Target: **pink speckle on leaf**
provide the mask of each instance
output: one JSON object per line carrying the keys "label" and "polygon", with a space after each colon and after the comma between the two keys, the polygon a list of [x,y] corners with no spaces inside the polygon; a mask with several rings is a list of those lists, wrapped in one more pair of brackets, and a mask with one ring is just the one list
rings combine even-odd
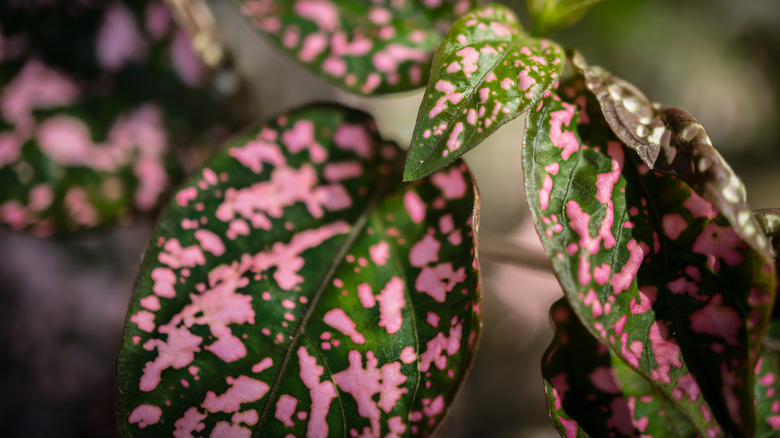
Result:
{"label": "pink speckle on leaf", "polygon": [[[407,381],[407,377],[400,372],[401,363],[397,362],[390,362],[377,369],[378,361],[372,351],[366,352],[366,369],[363,368],[363,359],[361,353],[356,350],[351,350],[348,355],[349,363],[349,368],[334,374],[333,379],[341,390],[352,395],[358,406],[358,412],[361,416],[370,420],[372,436],[378,436],[380,431],[380,419],[381,415],[380,408],[386,413],[390,412],[407,389],[397,387]],[[379,402],[374,402],[373,395],[379,394]]]}
{"label": "pink speckle on leaf", "polygon": [[269,368],[273,365],[273,360],[271,357],[267,357],[262,360],[256,364],[252,366],[252,372],[256,373],[260,373]]}
{"label": "pink speckle on leaf", "polygon": [[203,229],[195,231],[194,236],[198,240],[200,244],[206,251],[210,252],[216,256],[221,256],[225,251],[225,247],[221,239],[214,233],[208,230]]}
{"label": "pink speckle on leaf", "polygon": [[644,259],[646,254],[649,254],[650,248],[643,242],[638,243],[633,239],[628,242],[627,247],[629,251],[629,257],[620,272],[613,274],[610,284],[613,286],[613,294],[617,295],[628,289],[633,283],[640,266]]}
{"label": "pink speckle on leaf", "polygon": [[617,394],[621,392],[614,374],[613,368],[609,367],[599,367],[588,376],[595,387],[604,392],[611,394]]}
{"label": "pink speckle on leaf", "polygon": [[651,370],[651,375],[653,379],[668,384],[673,380],[669,373],[672,367],[680,368],[684,365],[681,360],[681,352],[680,348],[674,340],[669,337],[668,330],[663,322],[656,320],[650,328],[649,337],[652,347],[653,354],[656,362],[659,368]]}
{"label": "pink speckle on leaf", "polygon": [[447,102],[451,102],[453,105],[457,105],[464,98],[463,94],[455,91],[455,87],[451,82],[444,80],[440,80],[434,86],[435,90],[442,92],[445,96],[440,97],[433,107],[430,110],[428,115],[431,120],[447,108]]}
{"label": "pink speckle on leaf", "polygon": [[742,263],[744,259],[741,250],[745,244],[731,226],[721,226],[714,222],[709,222],[692,247],[692,251],[707,256],[707,266],[711,269],[716,272],[720,270],[720,262],[722,261],[731,266],[736,266]]}
{"label": "pink speckle on leaf", "polygon": [[135,19],[130,11],[124,5],[116,4],[106,11],[98,31],[96,51],[99,64],[105,68],[115,70],[123,67],[126,63],[140,60],[146,49],[146,43],[136,26]]}
{"label": "pink speckle on leaf", "polygon": [[413,222],[418,223],[422,222],[425,216],[426,210],[426,206],[415,191],[407,191],[404,196],[404,206]]}
{"label": "pink speckle on leaf", "polygon": [[664,216],[662,220],[663,224],[664,232],[670,239],[675,240],[679,237],[682,232],[688,227],[687,223],[681,215],[677,213],[672,213]]}
{"label": "pink speckle on leaf", "polygon": [[269,391],[269,386],[263,382],[243,375],[233,379],[229,378],[228,382],[230,386],[223,394],[218,396],[212,391],[208,391],[202,406],[211,413],[222,412],[230,413],[238,411],[242,403],[250,403],[261,399]]}
{"label": "pink speckle on leaf", "polygon": [[464,179],[462,170],[456,168],[450,168],[450,169],[437,172],[431,177],[431,181],[441,190],[445,199],[455,199],[462,198],[465,194],[467,189],[467,185]]}
{"label": "pink speckle on leaf", "polygon": [[356,325],[348,315],[340,307],[329,311],[324,315],[323,319],[325,323],[335,328],[347,336],[349,336],[352,341],[357,344],[365,344],[365,337],[356,330]]}
{"label": "pink speckle on leaf", "polygon": [[370,159],[374,150],[369,133],[364,126],[345,123],[338,127],[333,136],[333,140],[337,147],[344,150],[353,151],[362,158],[366,159]]}
{"label": "pink speckle on leaf", "polygon": [[176,295],[174,288],[177,278],[175,273],[171,269],[159,267],[153,269],[150,276],[154,282],[153,288],[152,289],[155,294],[161,297],[172,298]]}
{"label": "pink speckle on leaf", "polygon": [[385,287],[375,299],[379,301],[380,315],[380,320],[378,325],[385,328],[388,334],[393,334],[399,331],[402,325],[403,320],[402,311],[405,305],[405,283],[398,277],[393,277],[385,286]]}
{"label": "pink speckle on leaf", "polygon": [[431,234],[426,234],[423,239],[414,244],[409,255],[411,265],[417,267],[422,267],[427,265],[430,263],[438,261],[438,253],[441,245],[439,241],[434,238]]}
{"label": "pink speckle on leaf", "polygon": [[243,165],[255,173],[260,173],[263,169],[263,163],[267,163],[277,167],[285,165],[286,161],[281,151],[277,145],[272,143],[268,143],[259,137],[257,140],[251,141],[240,147],[233,147],[228,150],[228,154],[236,159]]}
{"label": "pink speckle on leaf", "polygon": [[154,314],[146,310],[142,310],[130,316],[130,322],[136,324],[140,330],[147,332],[152,332],[155,327],[154,318]]}
{"label": "pink speckle on leaf", "polygon": [[389,246],[387,242],[383,241],[373,245],[369,249],[369,254],[372,261],[374,263],[381,266],[385,265],[390,255],[389,250]]}
{"label": "pink speckle on leaf", "polygon": [[293,427],[295,424],[291,418],[294,413],[298,403],[298,400],[294,397],[287,394],[282,394],[276,404],[275,418],[282,422],[287,427]]}
{"label": "pink speckle on leaf", "polygon": [[426,293],[436,301],[441,303],[445,302],[447,292],[451,292],[455,285],[466,280],[465,268],[461,267],[456,271],[453,270],[451,263],[442,263],[434,267],[424,266],[416,280],[415,287],[417,291]]}
{"label": "pink speckle on leaf", "polygon": [[147,426],[157,424],[159,421],[163,411],[157,406],[146,404],[142,404],[134,409],[129,416],[128,421],[129,423],[133,424],[137,423],[139,428],[143,429]]}
{"label": "pink speckle on leaf", "polygon": [[282,136],[282,140],[287,146],[292,153],[297,153],[304,149],[308,149],[311,160],[316,163],[321,163],[327,159],[327,152],[320,144],[316,142],[315,135],[315,127],[313,122],[309,120],[300,120],[295,123],[292,129],[284,132]]}
{"label": "pink speckle on leaf", "polygon": [[160,382],[162,371],[170,367],[180,369],[191,364],[194,359],[194,353],[199,352],[202,338],[193,334],[185,327],[178,328],[168,325],[164,325],[159,328],[160,333],[167,335],[167,340],[151,339],[144,343],[143,348],[148,351],[157,348],[158,356],[154,361],[146,362],[139,386],[140,391],[148,392],[154,390]]}
{"label": "pink speckle on leaf", "polygon": [[375,298],[371,289],[371,286],[367,283],[361,283],[357,288],[358,297],[363,307],[367,308],[371,308],[375,306],[376,302]]}
{"label": "pink speckle on leaf", "polygon": [[743,325],[743,320],[733,308],[723,305],[723,294],[715,294],[704,307],[694,312],[690,317],[691,325],[691,329],[697,332],[706,334],[724,339],[729,346],[736,347],[738,344],[738,336],[740,329]]}
{"label": "pink speckle on leaf", "polygon": [[551,118],[550,123],[550,138],[554,146],[562,149],[562,159],[567,160],[575,152],[579,149],[579,144],[573,132],[563,130],[563,125],[570,125],[573,116],[575,112],[576,106],[562,101],[564,109],[555,111],[550,114]]}
{"label": "pink speckle on leaf", "polygon": [[186,267],[192,267],[204,264],[205,260],[201,248],[195,245],[184,248],[180,245],[179,241],[175,238],[168,239],[163,247],[165,250],[158,255],[159,262],[175,269]]}
{"label": "pink speckle on leaf", "polygon": [[437,328],[440,320],[440,316],[436,313],[429,311],[426,315],[426,322],[430,325],[435,328]]}
{"label": "pink speckle on leaf", "polygon": [[[429,370],[432,363],[440,370],[445,370],[447,363],[447,356],[453,356],[459,351],[463,328],[461,322],[450,327],[449,333],[449,337],[445,336],[442,332],[438,333],[436,337],[427,342],[427,348],[420,356],[419,370],[425,372]],[[446,352],[446,355],[442,354]]]}
{"label": "pink speckle on leaf", "polygon": [[539,199],[540,209],[543,211],[547,209],[549,205],[550,196],[553,188],[553,181],[550,175],[546,175],[541,188],[538,195]]}
{"label": "pink speckle on leaf", "polygon": [[305,347],[301,346],[298,350],[298,354],[300,367],[300,377],[304,384],[310,391],[310,397],[312,401],[310,418],[307,427],[307,437],[314,438],[324,438],[328,436],[329,427],[326,419],[332,399],[337,396],[337,391],[332,382],[328,380],[320,382],[320,378],[324,371],[322,366],[318,366],[315,358],[309,355]]}
{"label": "pink speckle on leaf", "polygon": [[417,358],[417,356],[415,352],[413,347],[409,346],[404,348],[401,353],[400,358],[403,363],[408,364],[414,362]]}
{"label": "pink speckle on leaf", "polygon": [[527,69],[523,69],[518,75],[518,85],[521,91],[525,91],[529,90],[537,82],[534,78],[530,76]]}

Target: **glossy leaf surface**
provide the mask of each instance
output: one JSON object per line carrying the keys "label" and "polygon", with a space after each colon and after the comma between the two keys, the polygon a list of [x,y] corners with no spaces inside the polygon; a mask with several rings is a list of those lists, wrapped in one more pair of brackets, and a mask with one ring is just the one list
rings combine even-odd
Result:
{"label": "glossy leaf surface", "polygon": [[210,73],[193,57],[190,40],[175,24],[161,1],[111,2],[4,2],[0,7],[0,188],[0,224],[12,229],[29,231],[38,236],[89,229],[127,219],[134,212],[147,212],[157,208],[181,172],[173,156],[173,145],[192,142],[229,123],[231,118],[209,86]]}
{"label": "glossy leaf surface", "polygon": [[555,337],[543,357],[542,368],[551,419],[562,437],[611,436],[615,437],[658,436],[692,437],[697,436],[694,426],[664,395],[659,392],[646,380],[617,357],[603,344],[593,337],[579,321],[567,301],[563,298],[551,306],[550,316],[555,326]]}
{"label": "glossy leaf surface", "polygon": [[422,86],[427,80],[434,51],[456,17],[465,13],[474,5],[470,0],[423,1],[419,0],[342,1],[338,0],[238,0],[242,12],[256,28],[264,33],[281,49],[307,68],[333,83],[353,92],[361,94],[380,94],[407,90]]}
{"label": "glossy leaf surface", "polygon": [[451,163],[459,156],[476,146],[502,125],[516,118],[529,108],[536,105],[542,97],[556,82],[563,68],[564,53],[555,42],[527,37],[512,10],[500,5],[490,5],[466,14],[453,25],[434,57],[432,72],[418,115],[404,174],[404,180],[418,179]]}
{"label": "glossy leaf surface", "polygon": [[637,151],[643,162],[655,171],[678,177],[723,214],[741,237],[755,248],[764,253],[765,257],[770,257],[767,240],[755,221],[747,202],[744,184],[713,146],[704,129],[693,116],[678,108],[650,103],[644,94],[630,83],[609,73],[600,67],[588,66],[583,57],[577,52],[571,57],[584,76],[587,87],[596,95],[605,118],[616,135],[623,143]]}
{"label": "glossy leaf surface", "polygon": [[753,429],[753,371],[763,330],[771,311],[776,279],[770,260],[739,237],[724,216],[680,179],[652,172],[612,134],[595,99],[586,89],[582,76],[564,83],[558,93],[546,98],[538,111],[530,111],[527,121],[524,160],[527,195],[537,229],[569,302],[588,330],[631,367],[649,379],[683,411],[703,434],[749,435]]}
{"label": "glossy leaf surface", "polygon": [[118,362],[119,428],[122,435],[227,434],[266,436],[428,435],[441,421],[468,369],[476,344],[479,328],[479,280],[473,232],[476,191],[464,163],[414,184],[400,183],[401,153],[394,144],[380,140],[372,120],[366,114],[341,107],[320,105],[294,111],[234,140],[208,163],[176,195],[163,214],[137,278]]}

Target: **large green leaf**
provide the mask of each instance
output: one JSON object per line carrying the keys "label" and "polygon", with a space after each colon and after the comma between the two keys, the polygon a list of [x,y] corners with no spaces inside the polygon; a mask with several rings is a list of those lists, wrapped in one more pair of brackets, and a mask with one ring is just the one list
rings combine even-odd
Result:
{"label": "large green leaf", "polygon": [[322,0],[237,0],[242,12],[257,29],[268,35],[275,44],[307,68],[333,83],[353,92],[363,94],[380,94],[407,90],[425,85],[428,77],[433,52],[456,17],[465,13],[473,6],[473,0],[386,0],[370,1]]}
{"label": "large green leaf", "polygon": [[54,233],[90,229],[128,219],[132,212],[149,212],[157,208],[182,172],[173,156],[174,145],[189,143],[222,128],[232,119],[210,87],[210,74],[192,53],[189,39],[175,24],[161,1],[65,2],[3,2],[0,6],[0,187],[0,225],[44,236]]}
{"label": "large green leaf", "polygon": [[653,173],[613,135],[593,95],[586,90],[583,77],[578,75],[562,84],[559,94],[546,97],[537,111],[531,111],[527,119],[524,158],[527,197],[538,231],[565,295],[588,330],[623,360],[659,387],[693,422],[704,435],[750,435],[754,428],[753,373],[762,334],[773,303],[776,279],[771,259],[739,237],[725,216],[677,177]]}
{"label": "large green leaf", "polygon": [[594,5],[604,0],[527,0],[527,8],[532,20],[532,35],[547,35],[555,31],[572,25],[581,19],[593,5]]}
{"label": "large green leaf", "polygon": [[564,65],[564,53],[555,42],[527,37],[512,10],[500,5],[490,5],[466,14],[453,25],[434,57],[432,72],[418,115],[404,174],[404,180],[414,180],[429,174],[451,163],[459,156],[476,146],[501,126],[537,104],[544,94],[556,83]]}
{"label": "large green leaf", "polygon": [[584,76],[586,85],[595,95],[606,119],[613,131],[622,142],[636,151],[644,163],[657,172],[673,175],[690,185],[693,190],[719,210],[729,221],[743,239],[769,258],[768,240],[758,227],[746,199],[746,190],[741,180],[713,146],[704,129],[693,116],[681,109],[650,103],[644,94],[630,83],[609,73],[600,67],[588,65],[579,53],[574,53],[571,59]]}
{"label": "large green leaf", "polygon": [[144,432],[153,435],[234,433],[240,436],[347,436],[428,435],[442,419],[468,369],[479,332],[479,279],[474,236],[476,191],[464,163],[415,184],[400,183],[400,150],[379,138],[372,120],[365,114],[341,107],[320,105],[294,111],[232,141],[180,190],[163,214],[137,278],[118,362],[118,428],[124,437]]}
{"label": "large green leaf", "polygon": [[579,321],[566,300],[562,298],[551,307],[550,316],[555,326],[555,337],[543,357],[542,368],[551,419],[561,436],[596,437],[664,437],[668,436],[683,437],[697,437],[696,430],[691,423],[665,396],[661,394],[644,378],[628,366],[605,346],[591,335]]}

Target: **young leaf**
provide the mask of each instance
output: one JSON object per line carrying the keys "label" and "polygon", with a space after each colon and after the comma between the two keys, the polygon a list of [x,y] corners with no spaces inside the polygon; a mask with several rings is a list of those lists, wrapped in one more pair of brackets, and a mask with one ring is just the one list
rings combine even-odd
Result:
{"label": "young leaf", "polygon": [[408,1],[402,2],[383,0],[370,2],[338,0],[297,0],[293,1],[271,0],[265,1],[239,0],[242,12],[256,28],[266,34],[281,49],[288,53],[299,63],[333,83],[352,92],[368,95],[403,91],[422,86],[426,83],[433,53],[452,22],[473,7],[473,0]]}
{"label": "young leaf", "polygon": [[731,223],[738,235],[769,258],[768,242],[756,223],[746,200],[746,190],[741,180],[712,145],[704,129],[693,116],[681,109],[650,103],[641,91],[623,79],[615,77],[599,67],[588,66],[583,57],[576,52],[572,57],[574,64],[583,73],[588,89],[596,95],[605,117],[613,131],[622,142],[636,151],[644,163],[657,172],[676,176],[686,183],[703,198],[714,205]]}
{"label": "young leaf", "polygon": [[571,26],[581,19],[593,5],[604,0],[528,0],[527,7],[532,20],[532,35],[548,35],[557,30]]}
{"label": "young leaf", "polygon": [[526,189],[535,224],[565,295],[588,330],[635,370],[650,380],[686,414],[703,434],[750,435],[754,429],[753,372],[763,330],[771,310],[776,278],[769,259],[738,236],[733,227],[719,211],[678,178],[649,171],[612,133],[592,95],[585,89],[584,78],[578,76],[562,85],[560,96],[547,96],[538,110],[528,113],[524,153]]}
{"label": "young leaf", "polygon": [[474,238],[476,190],[464,163],[414,184],[400,183],[400,153],[396,146],[379,138],[372,120],[365,114],[334,105],[318,105],[296,110],[232,141],[180,190],[165,210],[137,278],[118,361],[118,419],[120,434],[166,436],[196,431],[205,436],[231,433],[246,436],[347,436],[428,435],[441,421],[465,376],[474,353],[479,329],[479,275]]}
{"label": "young leaf", "polygon": [[434,57],[432,73],[418,114],[404,174],[404,180],[418,179],[446,166],[459,156],[476,146],[501,126],[537,104],[544,94],[556,83],[564,65],[564,52],[552,41],[529,38],[523,31],[515,15],[509,8],[499,5],[490,5],[466,14],[453,25]]}
{"label": "young leaf", "polygon": [[148,212],[157,208],[181,172],[173,156],[173,145],[188,144],[230,124],[232,115],[218,100],[210,85],[210,73],[194,57],[188,37],[177,27],[161,1],[114,2],[42,2],[3,2],[0,6],[0,176],[0,225],[16,230],[25,230],[39,236],[91,229],[128,219],[132,212]]}
{"label": "young leaf", "polygon": [[562,298],[551,307],[550,316],[555,326],[555,336],[543,357],[542,369],[548,401],[548,407],[553,423],[562,436],[595,436],[631,437],[638,436],[654,437],[659,436],[692,437],[697,436],[694,426],[664,395],[659,393],[652,385],[618,358],[603,344],[594,338],[579,321],[566,300]]}

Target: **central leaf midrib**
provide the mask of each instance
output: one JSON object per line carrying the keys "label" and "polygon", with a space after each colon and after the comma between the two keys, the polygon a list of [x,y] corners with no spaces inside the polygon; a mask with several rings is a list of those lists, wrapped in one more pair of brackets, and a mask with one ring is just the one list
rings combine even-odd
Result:
{"label": "central leaf midrib", "polygon": [[[354,222],[348,235],[327,270],[316,290],[312,296],[306,309],[292,337],[276,376],[267,395],[268,399],[253,432],[253,438],[260,438],[260,433],[270,414],[271,406],[279,390],[280,385],[298,342],[304,333],[321,297],[335,275],[338,268],[344,260],[349,250],[361,234],[367,223],[372,211],[376,208],[379,202],[394,184],[381,183],[369,198],[360,214]],[[394,175],[382,176],[384,181],[397,180]]]}

